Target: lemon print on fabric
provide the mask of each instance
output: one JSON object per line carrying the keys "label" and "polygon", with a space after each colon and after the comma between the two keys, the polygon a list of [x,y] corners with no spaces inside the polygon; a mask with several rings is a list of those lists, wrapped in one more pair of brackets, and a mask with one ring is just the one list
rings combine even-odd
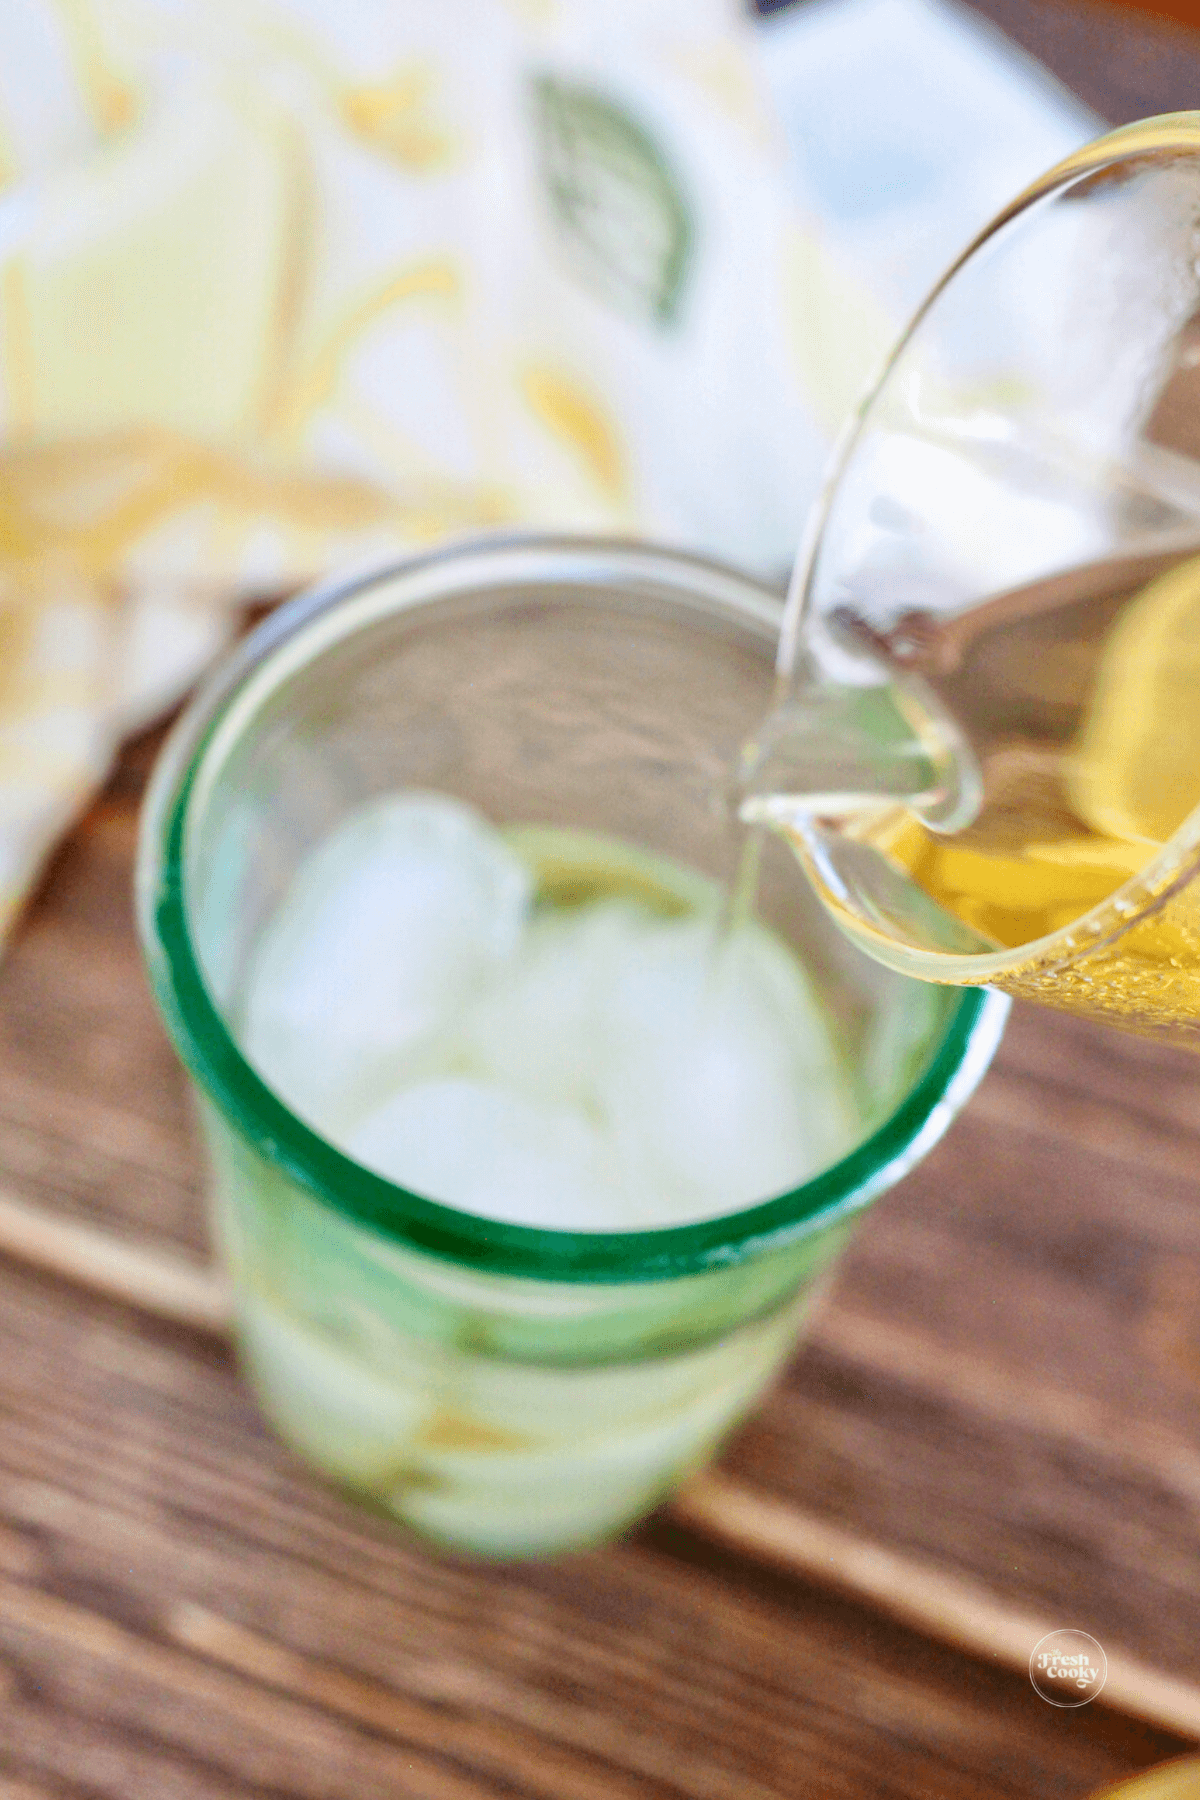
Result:
{"label": "lemon print on fabric", "polygon": [[602,411],[599,401],[574,380],[551,368],[530,366],[520,380],[524,397],[535,416],[574,452],[599,491],[614,503],[624,497],[626,485],[625,467],[615,427]]}
{"label": "lemon print on fabric", "polygon": [[439,168],[452,159],[455,144],[451,133],[431,114],[430,101],[437,85],[432,71],[420,66],[399,70],[388,80],[347,90],[342,97],[339,110],[350,129],[407,170],[419,174]]}
{"label": "lemon print on fabric", "polygon": [[1170,837],[1200,800],[1200,557],[1192,557],[1152,581],[1127,609],[1104,649],[1088,719],[1081,733],[1069,781],[1072,802],[1093,830],[1112,837],[1161,843]]}
{"label": "lemon print on fabric", "polygon": [[559,237],[579,278],[600,298],[621,311],[664,327],[678,319],[694,247],[693,214],[675,174],[654,138],[615,101],[591,89],[540,76],[531,86],[541,173]]}
{"label": "lemon print on fabric", "polygon": [[100,134],[105,137],[113,136],[134,123],[140,110],[138,91],[110,64],[98,18],[87,0],[60,0],[54,13],[69,42],[71,59],[81,95]]}

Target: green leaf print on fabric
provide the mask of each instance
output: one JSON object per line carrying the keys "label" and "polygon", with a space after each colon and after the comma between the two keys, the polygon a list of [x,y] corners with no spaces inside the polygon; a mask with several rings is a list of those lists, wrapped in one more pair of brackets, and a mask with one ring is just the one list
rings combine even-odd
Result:
{"label": "green leaf print on fabric", "polygon": [[677,319],[694,246],[693,214],[676,177],[654,138],[618,104],[593,90],[544,76],[533,81],[533,100],[542,175],[560,237],[579,276],[601,299],[621,310],[668,327]]}

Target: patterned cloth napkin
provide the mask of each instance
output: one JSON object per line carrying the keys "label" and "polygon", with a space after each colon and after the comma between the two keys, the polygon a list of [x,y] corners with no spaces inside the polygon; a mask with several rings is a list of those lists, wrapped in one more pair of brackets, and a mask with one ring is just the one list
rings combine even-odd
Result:
{"label": "patterned cloth napkin", "polygon": [[8,927],[47,850],[101,781],[120,737],[168,707],[230,634],[246,601],[275,597],[324,572],[378,561],[451,535],[520,525],[646,534],[782,574],[790,560],[830,437],[899,324],[819,222],[819,207],[793,211],[784,174],[785,145],[759,92],[749,20],[728,0],[175,0],[3,0],[0,28],[0,937]]}
{"label": "patterned cloth napkin", "polygon": [[[750,26],[725,0],[150,0],[5,0],[0,25],[0,928],[4,931],[48,847],[101,779],[119,737],[174,700],[223,641],[245,600],[279,594],[325,571],[378,560],[456,533],[523,525],[647,533],[778,571],[786,568],[825,445],[818,414],[839,410],[836,391],[815,410],[804,388],[824,359],[820,335],[837,316],[836,271],[790,213],[777,144],[745,48]],[[838,350],[833,387],[856,386],[879,348],[868,336]]]}

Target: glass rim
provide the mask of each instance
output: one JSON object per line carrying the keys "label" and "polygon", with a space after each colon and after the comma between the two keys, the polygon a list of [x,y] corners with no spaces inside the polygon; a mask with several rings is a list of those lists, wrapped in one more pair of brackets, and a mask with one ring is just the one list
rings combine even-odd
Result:
{"label": "glass rim", "polygon": [[[1051,195],[1099,172],[1158,153],[1185,152],[1200,160],[1200,109],[1157,115],[1112,129],[1060,160],[1009,201],[970,241],[928,292],[897,339],[880,371],[846,423],[832,452],[798,552],[781,632],[777,672],[788,667],[808,618],[826,530],[840,485],[901,358],[955,275],[1006,226]],[[1142,868],[1065,925],[1018,945],[971,953],[942,951],[900,941],[855,914],[838,909],[847,934],[868,954],[896,972],[927,981],[978,986],[1011,976],[1053,973],[1107,948],[1163,905],[1200,871],[1200,802],[1165,842],[1148,856]]]}
{"label": "glass rim", "polygon": [[[209,989],[191,936],[186,890],[187,839],[197,793],[207,785],[208,763],[239,700],[267,681],[277,663],[305,666],[302,641],[328,627],[332,613],[381,588],[401,588],[374,616],[472,588],[461,577],[473,565],[477,592],[488,570],[497,588],[538,576],[557,585],[602,577],[615,588],[649,576],[703,608],[778,628],[780,598],[761,582],[722,563],[637,540],[520,534],[475,538],[316,586],[276,609],[213,672],[178,720],[160,756],[143,806],[138,859],[138,919],[151,984],[177,1052],[231,1129],[271,1167],[347,1220],[399,1246],[494,1275],[564,1283],[620,1284],[664,1280],[731,1266],[797,1239],[855,1210],[898,1179],[935,1143],[983,1074],[1000,1037],[1009,1002],[1001,993],[963,987],[916,1080],[890,1114],[845,1156],[786,1193],[717,1217],[636,1232],[569,1232],[492,1220],[411,1192],[351,1159],[296,1116],[244,1059]],[[357,628],[343,619],[327,642],[341,642]]]}

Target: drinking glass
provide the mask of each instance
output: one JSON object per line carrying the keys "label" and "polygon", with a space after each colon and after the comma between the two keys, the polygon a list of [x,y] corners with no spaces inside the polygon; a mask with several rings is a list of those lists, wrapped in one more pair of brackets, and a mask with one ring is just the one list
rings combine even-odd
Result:
{"label": "drinking glass", "polygon": [[303,1122],[257,1074],[238,1048],[239,1001],[255,946],[305,855],[366,799],[403,788],[443,791],[499,823],[571,828],[725,882],[736,859],[728,791],[729,760],[770,697],[781,601],[731,569],[638,544],[515,539],[452,549],[300,598],[266,620],[204,689],[178,724],[153,779],[143,820],[138,879],[140,926],[156,1000],[198,1092],[211,1163],[215,1229],[233,1280],[241,1358],[267,1417],[306,1460],[365,1500],[446,1545],[500,1557],[544,1553],[597,1541],[639,1517],[710,1455],[786,1357],[859,1213],[931,1147],[983,1073],[1003,1027],[1004,997],[935,989],[879,969],[834,930],[778,843],[762,859],[758,915],[802,956],[830,1024],[831,1048],[852,1094],[855,1128],[842,1156],[792,1190],[693,1224],[590,1234],[497,1222],[407,1191],[357,1163]]}
{"label": "drinking glass", "polygon": [[1200,113],[1147,120],[1104,137],[1059,165],[1002,211],[925,301],[842,443],[800,560],[781,644],[779,702],[746,752],[747,813],[786,832],[823,900],[856,943],[893,969],[938,982],[983,983],[1152,1034],[1200,1042],[1200,494]]}

